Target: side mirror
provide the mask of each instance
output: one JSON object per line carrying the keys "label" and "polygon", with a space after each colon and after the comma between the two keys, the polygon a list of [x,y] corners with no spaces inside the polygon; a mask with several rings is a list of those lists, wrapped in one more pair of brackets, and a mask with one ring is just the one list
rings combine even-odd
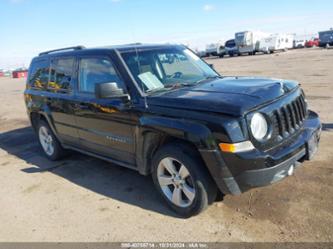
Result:
{"label": "side mirror", "polygon": [[128,100],[128,94],[125,94],[123,89],[118,87],[117,83],[113,82],[105,82],[107,83],[103,83],[95,84],[95,94],[96,98],[127,98]]}

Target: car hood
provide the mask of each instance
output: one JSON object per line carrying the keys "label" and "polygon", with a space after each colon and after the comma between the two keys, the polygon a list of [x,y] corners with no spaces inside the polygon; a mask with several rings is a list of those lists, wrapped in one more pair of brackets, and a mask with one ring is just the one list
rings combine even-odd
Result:
{"label": "car hood", "polygon": [[184,87],[166,92],[164,92],[147,97],[148,106],[157,106],[177,108],[194,110],[207,111],[239,116],[259,106],[273,101],[298,87],[298,83],[294,81],[277,79],[253,77],[222,77],[224,78],[214,80],[189,87]]}

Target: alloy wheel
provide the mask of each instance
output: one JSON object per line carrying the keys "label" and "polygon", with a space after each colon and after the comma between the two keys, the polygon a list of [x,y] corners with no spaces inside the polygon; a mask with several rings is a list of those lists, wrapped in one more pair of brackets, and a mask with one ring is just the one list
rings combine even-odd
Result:
{"label": "alloy wheel", "polygon": [[170,201],[175,205],[184,208],[190,206],[193,202],[196,196],[196,192],[193,179],[185,165],[179,161],[175,159],[170,157],[166,157],[160,161],[157,170],[157,176],[159,184],[163,193],[167,198]]}
{"label": "alloy wheel", "polygon": [[54,152],[55,148],[54,149],[54,144],[52,136],[49,130],[45,126],[41,126],[38,133],[39,135],[39,139],[42,147],[44,151],[48,156],[52,156]]}

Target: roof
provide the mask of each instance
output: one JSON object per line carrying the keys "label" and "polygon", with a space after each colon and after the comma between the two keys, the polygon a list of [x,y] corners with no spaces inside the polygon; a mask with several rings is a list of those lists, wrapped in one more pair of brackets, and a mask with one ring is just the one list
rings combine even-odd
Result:
{"label": "roof", "polygon": [[120,52],[125,52],[135,51],[136,49],[140,51],[145,50],[155,49],[168,47],[173,46],[179,46],[181,45],[165,44],[147,44],[136,43],[132,44],[116,45],[110,46],[91,48],[85,48],[84,46],[80,46],[70,47],[58,49],[47,51],[40,53],[38,57],[37,58],[45,56],[50,56],[54,55],[61,56],[66,56],[79,54],[83,54],[91,52],[97,52],[102,53],[104,50],[104,52],[108,52],[111,50],[116,50]]}

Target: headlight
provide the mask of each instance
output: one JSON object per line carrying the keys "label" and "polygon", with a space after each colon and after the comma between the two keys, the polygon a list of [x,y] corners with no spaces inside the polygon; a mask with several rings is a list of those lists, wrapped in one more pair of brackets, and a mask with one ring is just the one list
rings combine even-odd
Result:
{"label": "headlight", "polygon": [[268,126],[267,122],[265,118],[262,114],[258,113],[255,113],[252,117],[250,125],[252,134],[255,139],[260,140],[264,138],[267,135],[268,131]]}

